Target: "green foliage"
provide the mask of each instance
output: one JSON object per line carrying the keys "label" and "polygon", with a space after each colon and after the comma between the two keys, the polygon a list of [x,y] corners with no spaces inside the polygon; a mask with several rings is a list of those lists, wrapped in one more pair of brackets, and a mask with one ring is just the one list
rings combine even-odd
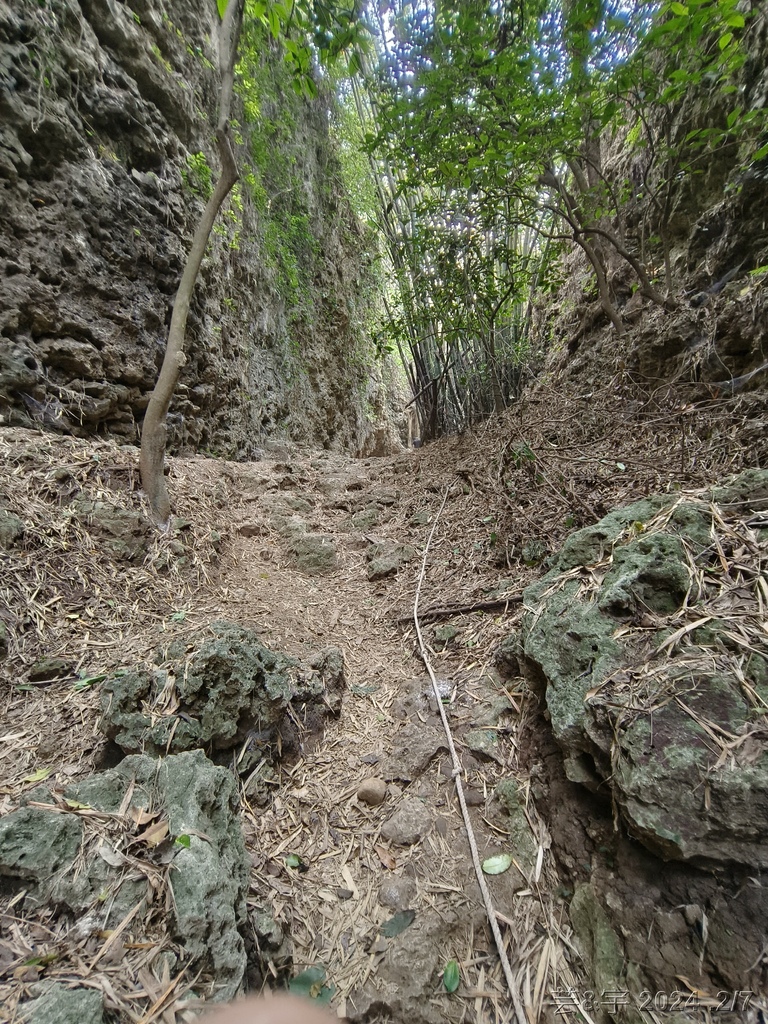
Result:
{"label": "green foliage", "polygon": [[206,201],[210,198],[213,191],[213,174],[203,151],[186,155],[185,166],[181,168],[182,179],[185,186]]}
{"label": "green foliage", "polygon": [[[606,251],[627,262],[637,289],[657,303],[674,302],[667,230],[676,193],[714,151],[734,150],[745,137],[752,138],[747,161],[768,157],[764,111],[746,109],[733,84],[744,59],[741,40],[749,19],[736,0],[665,0],[655,6],[641,0],[533,0],[523,5],[489,3],[485,0],[444,0],[438,5],[390,0],[374,9],[376,59],[363,77],[367,100],[356,105],[366,150],[377,167],[376,218],[386,237],[397,295],[389,325],[389,337],[411,354],[413,390],[422,392],[422,419],[435,415],[438,428],[488,410],[481,391],[496,388],[493,405],[506,400],[506,380],[525,356],[534,294],[558,288],[557,259],[569,238],[584,249],[595,271],[594,291],[619,331],[622,322],[599,283],[606,274]],[[614,134],[637,152],[642,181],[622,180],[602,166],[600,139]],[[626,244],[628,209],[641,224],[639,243]],[[664,257],[667,292],[662,295],[655,282],[659,253]],[[707,97],[702,115],[694,121],[690,114],[692,93]],[[438,382],[436,412],[430,382]]]}
{"label": "green foliage", "polygon": [[296,94],[306,99],[314,98],[318,91],[315,69],[315,57],[323,64],[334,65],[351,61],[354,68],[358,59],[356,49],[365,46],[366,36],[356,0],[339,0],[328,2],[317,0],[246,0],[245,25],[262,27],[273,40],[281,43],[285,63],[291,75],[291,87]]}
{"label": "green foliage", "polygon": [[363,149],[365,132],[360,122],[351,93],[348,89],[340,97],[334,110],[331,125],[333,135],[339,146],[341,171],[344,190],[349,199],[356,214],[372,228],[377,227],[380,209],[377,190],[368,158]]}
{"label": "green foliage", "polygon": [[266,264],[275,270],[278,290],[286,303],[292,321],[310,320],[314,306],[312,287],[312,268],[319,249],[319,244],[311,232],[307,213],[291,215],[279,215],[267,223],[264,239],[264,255]]}
{"label": "green foliage", "polygon": [[[313,270],[319,247],[312,230],[302,179],[296,168],[297,127],[301,115],[300,106],[304,101],[295,94],[291,84],[294,79],[292,68],[268,58],[271,33],[259,19],[245,25],[237,70],[237,90],[241,98],[250,138],[250,152],[246,156],[241,182],[263,217],[263,250],[265,263],[274,271],[278,290],[285,301],[293,320],[309,319],[313,313],[312,290]],[[233,198],[233,205],[242,209],[242,194],[238,191]]]}

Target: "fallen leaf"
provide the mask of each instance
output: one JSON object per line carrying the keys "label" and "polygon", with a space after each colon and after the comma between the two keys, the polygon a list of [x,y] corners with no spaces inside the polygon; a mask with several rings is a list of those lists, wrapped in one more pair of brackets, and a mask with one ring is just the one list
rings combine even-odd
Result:
{"label": "fallen leaf", "polygon": [[448,993],[452,993],[456,991],[460,982],[460,974],[458,962],[456,960],[452,960],[447,963],[443,973],[443,983],[445,988]]}
{"label": "fallen leaf", "polygon": [[100,857],[110,866],[116,868],[122,866],[125,861],[124,855],[118,851],[114,850],[106,844],[103,844],[98,847],[97,852]]}
{"label": "fallen leaf", "polygon": [[383,924],[380,929],[380,934],[385,937],[392,938],[398,935],[411,925],[415,919],[417,911],[409,909],[404,911],[399,912]]}
{"label": "fallen leaf", "polygon": [[323,967],[315,966],[304,971],[289,982],[289,991],[296,995],[311,999],[321,1005],[327,1005],[330,1001],[334,991],[334,987],[325,985],[326,973]]}
{"label": "fallen leaf", "polygon": [[152,847],[158,846],[169,834],[169,824],[168,820],[164,819],[151,825],[143,832],[137,836],[134,842],[143,842]]}
{"label": "fallen leaf", "polygon": [[394,870],[397,864],[396,859],[386,847],[382,845],[375,845],[375,850],[383,866],[389,870]]}
{"label": "fallen leaf", "polygon": [[140,826],[144,825],[158,817],[160,811],[153,811],[143,808],[132,806],[130,809],[130,818],[134,821],[135,825]]}
{"label": "fallen leaf", "polygon": [[482,870],[485,874],[492,875],[500,874],[509,869],[513,862],[513,855],[506,853],[493,856],[485,860],[482,864]]}

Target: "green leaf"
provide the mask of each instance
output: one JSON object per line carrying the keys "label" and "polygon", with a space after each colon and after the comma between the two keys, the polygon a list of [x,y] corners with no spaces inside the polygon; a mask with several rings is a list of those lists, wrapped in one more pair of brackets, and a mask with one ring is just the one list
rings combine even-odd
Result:
{"label": "green leaf", "polygon": [[229,0],[217,0],[217,7],[220,19],[223,20],[225,14],[227,9]]}
{"label": "green leaf", "polygon": [[416,911],[409,909],[396,914],[382,925],[380,929],[380,933],[383,937],[392,938],[400,934],[412,924],[416,916]]}
{"label": "green leaf", "polygon": [[362,73],[362,65],[359,53],[356,51],[350,55],[348,62],[348,72],[350,76]]}
{"label": "green leaf", "polygon": [[675,14],[679,16],[687,17],[689,15],[689,11],[687,7],[683,4],[679,2],[674,2],[670,4],[670,10]]}
{"label": "green leaf", "polygon": [[320,966],[312,966],[291,980],[289,984],[289,990],[292,994],[311,999],[322,1006],[329,1003],[335,990],[333,986],[325,986],[326,974],[324,967]]}
{"label": "green leaf", "polygon": [[482,870],[485,874],[492,875],[500,874],[508,870],[513,862],[513,858],[511,854],[506,853],[496,855],[486,859],[482,864]]}
{"label": "green leaf", "polygon": [[280,33],[280,20],[278,15],[274,8],[270,8],[267,12],[267,16],[270,30],[273,38],[277,39]]}
{"label": "green leaf", "polygon": [[452,960],[447,963],[443,973],[443,983],[445,988],[448,993],[452,993],[456,991],[460,982],[460,974],[458,962],[456,960]]}
{"label": "green leaf", "polygon": [[718,42],[718,46],[721,51],[724,51],[729,45],[733,39],[733,32],[726,32],[719,38]]}
{"label": "green leaf", "polygon": [[175,843],[184,848],[189,849],[191,845],[191,837],[185,833],[180,835],[175,838]]}
{"label": "green leaf", "polygon": [[43,781],[49,777],[53,770],[51,767],[47,767],[38,769],[30,775],[23,779],[24,782],[33,783],[38,783]]}
{"label": "green leaf", "polygon": [[106,674],[97,674],[99,675],[86,676],[81,678],[74,682],[71,688],[74,692],[79,692],[89,688],[93,685],[106,679]]}

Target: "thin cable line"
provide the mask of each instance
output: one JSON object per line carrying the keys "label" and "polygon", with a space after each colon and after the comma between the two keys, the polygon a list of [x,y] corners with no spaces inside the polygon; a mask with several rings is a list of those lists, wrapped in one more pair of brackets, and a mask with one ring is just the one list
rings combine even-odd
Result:
{"label": "thin cable line", "polygon": [[464,794],[461,778],[463,770],[455,745],[432,665],[425,646],[418,617],[418,607],[431,543],[448,497],[448,489],[446,486],[442,502],[434,521],[425,546],[414,602],[413,617],[421,655],[429,675],[445,732],[452,761],[452,773],[468,839],[476,875],[510,995],[519,1024],[529,1024],[504,946],[491,896],[484,878],[478,849]]}

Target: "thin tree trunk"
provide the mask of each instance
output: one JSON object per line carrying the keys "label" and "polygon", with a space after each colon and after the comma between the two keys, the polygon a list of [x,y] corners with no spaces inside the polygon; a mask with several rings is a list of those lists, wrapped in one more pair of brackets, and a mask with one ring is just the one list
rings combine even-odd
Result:
{"label": "thin tree trunk", "polygon": [[186,326],[190,305],[199,271],[216,218],[227,196],[239,177],[228,131],[234,80],[234,68],[243,16],[244,0],[230,0],[220,27],[220,59],[221,75],[219,117],[215,135],[221,164],[221,174],[195,231],[192,244],[175,299],[163,363],[149,402],[142,426],[140,466],[142,486],[148,498],[153,516],[159,525],[166,526],[170,516],[170,502],[164,472],[167,431],[166,419],[171,400],[182,368],[186,361],[184,350],[186,338]]}

